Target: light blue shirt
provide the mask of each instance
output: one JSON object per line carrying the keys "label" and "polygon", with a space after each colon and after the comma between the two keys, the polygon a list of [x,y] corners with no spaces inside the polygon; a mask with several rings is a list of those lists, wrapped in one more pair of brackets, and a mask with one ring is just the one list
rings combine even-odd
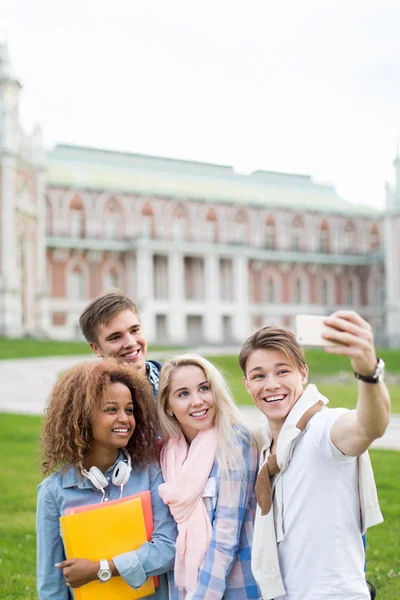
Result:
{"label": "light blue shirt", "polygon": [[[71,600],[71,595],[66,585],[61,569],[53,565],[66,559],[61,535],[59,519],[68,508],[101,502],[102,492],[96,489],[88,479],[79,477],[75,468],[71,467],[65,471],[61,469],[46,478],[38,487],[37,522],[37,582],[38,600]],[[158,487],[163,481],[159,466],[150,465],[145,467],[133,467],[128,483],[124,487],[122,496],[127,496],[143,491],[150,490],[151,494],[154,524],[154,530],[151,541],[144,544],[137,550],[128,552],[113,558],[116,568],[125,581],[133,588],[139,588],[149,576],[160,575],[156,593],[148,598],[160,600],[168,600],[168,585],[165,573],[173,568],[175,552],[176,524],[167,507],[161,500],[158,494]],[[119,498],[120,488],[110,483],[114,465],[105,473],[110,482],[105,490],[107,499],[112,500]],[[124,458],[121,452],[119,459]]]}

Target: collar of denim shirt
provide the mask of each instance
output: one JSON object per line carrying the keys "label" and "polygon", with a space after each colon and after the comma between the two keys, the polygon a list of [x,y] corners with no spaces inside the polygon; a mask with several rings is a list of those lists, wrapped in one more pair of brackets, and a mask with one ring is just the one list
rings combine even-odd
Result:
{"label": "collar of denim shirt", "polygon": [[[75,466],[71,466],[66,468],[64,472],[62,471],[62,488],[78,487],[80,489],[93,489],[94,487],[87,477],[85,477],[79,473]],[[117,459],[113,465],[107,470],[106,475],[110,472],[112,472],[116,464],[122,460],[126,460],[124,455],[122,451],[120,451]]]}

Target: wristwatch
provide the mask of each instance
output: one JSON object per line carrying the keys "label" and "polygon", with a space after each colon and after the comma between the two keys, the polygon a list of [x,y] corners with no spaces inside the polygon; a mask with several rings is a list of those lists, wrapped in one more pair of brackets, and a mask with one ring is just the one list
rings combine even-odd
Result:
{"label": "wristwatch", "polygon": [[381,358],[377,358],[377,363],[373,375],[369,376],[365,376],[358,373],[354,372],[354,374],[357,379],[366,383],[370,383],[375,384],[379,383],[383,381],[385,364]]}
{"label": "wristwatch", "polygon": [[100,568],[97,574],[97,576],[101,583],[107,582],[111,577],[112,573],[107,560],[101,560],[99,561],[100,565]]}

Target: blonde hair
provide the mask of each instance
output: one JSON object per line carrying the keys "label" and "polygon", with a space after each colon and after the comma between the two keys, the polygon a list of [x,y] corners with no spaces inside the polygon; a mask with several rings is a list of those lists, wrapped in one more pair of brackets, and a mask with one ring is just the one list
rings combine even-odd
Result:
{"label": "blonde hair", "polygon": [[179,368],[186,366],[196,366],[203,371],[211,389],[216,407],[215,425],[218,436],[218,446],[217,457],[221,474],[225,475],[232,470],[244,472],[243,456],[237,440],[238,434],[249,443],[251,439],[250,432],[242,425],[243,417],[234,400],[223,376],[213,364],[201,356],[193,354],[183,354],[170,359],[163,365],[160,376],[158,395],[157,408],[159,422],[164,441],[174,437],[178,437],[183,433],[178,420],[173,416],[169,416],[167,412],[171,390],[172,378]]}

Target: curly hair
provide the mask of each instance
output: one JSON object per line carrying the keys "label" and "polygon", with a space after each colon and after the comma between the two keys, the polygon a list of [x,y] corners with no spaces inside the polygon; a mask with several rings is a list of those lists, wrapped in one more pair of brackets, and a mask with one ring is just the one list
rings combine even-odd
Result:
{"label": "curly hair", "polygon": [[150,385],[146,378],[133,369],[111,358],[100,362],[83,362],[63,374],[56,384],[50,396],[47,408],[47,414],[41,430],[41,440],[43,448],[43,473],[47,474],[64,464],[80,467],[90,453],[92,440],[91,425],[94,411],[100,406],[101,400],[109,385],[116,382],[126,385],[131,393],[134,406],[135,429],[125,448],[132,458],[132,462],[143,464],[157,460],[157,423],[156,410]]}

